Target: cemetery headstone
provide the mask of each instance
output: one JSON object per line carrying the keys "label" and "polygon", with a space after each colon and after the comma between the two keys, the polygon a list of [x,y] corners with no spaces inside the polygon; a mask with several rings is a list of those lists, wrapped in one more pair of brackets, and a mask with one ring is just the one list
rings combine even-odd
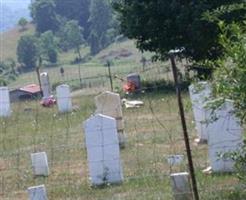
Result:
{"label": "cemetery headstone", "polygon": [[50,86],[49,77],[47,72],[44,72],[40,74],[41,87],[43,94],[43,98],[49,98],[51,94],[51,90]]}
{"label": "cemetery headstone", "polygon": [[133,83],[135,86],[135,91],[140,91],[141,89],[141,82],[140,75],[136,73],[132,73],[132,74],[127,75],[127,82]]}
{"label": "cemetery headstone", "polygon": [[59,112],[63,113],[67,112],[71,112],[72,110],[72,101],[71,97],[70,88],[68,85],[64,84],[57,86],[56,90],[57,98],[57,103]]}
{"label": "cemetery headstone", "polygon": [[124,126],[123,116],[122,109],[121,101],[120,96],[119,94],[107,91],[95,97],[96,110],[95,113],[97,114],[101,114],[109,116],[115,118],[117,123],[117,130],[119,139],[119,143],[122,148],[125,144]]}
{"label": "cemetery headstone", "polygon": [[31,156],[32,166],[34,175],[37,176],[47,176],[49,175],[49,171],[47,155],[46,152],[39,152],[37,153],[32,153]]}
{"label": "cemetery headstone", "polygon": [[[207,114],[212,116],[212,120],[208,123],[207,128],[208,135],[209,157],[211,167],[213,172],[230,172],[234,171],[234,166],[235,162],[228,155],[228,153],[237,151],[241,148],[243,143],[242,134],[243,131],[239,119],[235,116],[233,102],[227,99],[221,106],[214,111],[207,110]],[[209,104],[214,103],[214,101],[210,101],[206,103]]]}
{"label": "cemetery headstone", "polygon": [[193,200],[192,192],[191,187],[189,180],[189,174],[187,172],[184,172],[180,173],[174,173],[170,175],[171,179],[171,184],[175,200]]}
{"label": "cemetery headstone", "polygon": [[111,183],[121,183],[123,180],[123,175],[120,156],[119,142],[117,133],[116,122],[114,118],[100,114],[96,114],[98,115],[93,116],[86,121],[85,120],[84,126],[86,143],[87,153],[87,157],[89,169],[89,174],[91,179],[92,185],[96,186]]}
{"label": "cemetery headstone", "polygon": [[40,185],[38,186],[30,187],[28,188],[29,200],[47,200],[48,198],[47,199],[46,189],[44,185]]}
{"label": "cemetery headstone", "polygon": [[0,87],[0,117],[9,117],[11,114],[10,100],[8,87]]}
{"label": "cemetery headstone", "polygon": [[198,135],[198,142],[207,142],[208,135],[207,134],[206,127],[206,123],[205,122],[209,119],[206,119],[204,104],[207,100],[208,101],[211,96],[211,90],[210,85],[206,82],[198,82],[197,84],[193,84],[189,86],[189,91],[192,104],[193,112],[196,128]]}

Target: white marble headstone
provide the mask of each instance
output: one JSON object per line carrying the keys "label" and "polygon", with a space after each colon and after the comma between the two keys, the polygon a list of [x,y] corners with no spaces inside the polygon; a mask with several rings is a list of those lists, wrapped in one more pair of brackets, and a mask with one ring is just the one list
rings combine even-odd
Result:
{"label": "white marble headstone", "polygon": [[98,115],[93,116],[86,121],[85,120],[84,126],[86,143],[87,153],[87,157],[89,168],[89,172],[92,184],[93,185],[100,185],[108,183],[119,183],[123,181],[123,175],[120,157],[119,143],[116,126],[116,121],[114,118],[100,114],[96,114]]}
{"label": "white marble headstone", "polygon": [[36,176],[47,176],[49,175],[49,171],[47,155],[46,152],[40,152],[36,153],[32,153],[31,156],[32,166],[33,170],[33,174]]}
{"label": "white marble headstone", "polygon": [[56,90],[57,98],[57,103],[59,112],[63,113],[67,112],[71,112],[72,110],[72,101],[71,97],[70,88],[68,85],[64,84],[57,86]]}
{"label": "white marble headstone", "polygon": [[0,87],[0,117],[9,117],[11,114],[10,100],[8,87]]}
{"label": "white marble headstone", "polygon": [[189,91],[192,104],[193,112],[196,128],[198,134],[198,138],[202,141],[207,141],[207,137],[206,126],[205,122],[207,121],[205,113],[204,103],[210,99],[211,95],[211,90],[210,85],[206,82],[198,82],[198,83],[190,85],[189,87]]}
{"label": "white marble headstone", "polygon": [[189,174],[187,172],[183,172],[181,173],[174,173],[170,175],[171,179],[171,184],[175,200],[193,200],[191,186],[189,180]]}
{"label": "white marble headstone", "polygon": [[50,97],[51,93],[49,78],[48,73],[46,72],[44,72],[40,74],[41,87],[43,94],[43,98],[47,98]]}
{"label": "white marble headstone", "polygon": [[[214,119],[208,124],[207,129],[208,135],[209,157],[211,167],[213,172],[229,172],[234,171],[234,166],[235,162],[230,158],[225,156],[226,154],[240,150],[243,144],[242,133],[243,131],[239,119],[235,116],[234,111],[233,102],[227,99],[224,104],[215,110],[212,118]],[[206,111],[210,114],[211,114],[211,111]],[[207,103],[213,103],[211,101]]]}
{"label": "white marble headstone", "polygon": [[124,123],[123,118],[121,101],[120,96],[119,94],[108,91],[107,91],[95,97],[96,110],[95,113],[97,114],[101,114],[109,116],[115,118],[117,123],[117,129],[119,140],[120,145],[124,146],[125,141],[124,130]]}
{"label": "white marble headstone", "polygon": [[38,186],[30,187],[28,188],[29,200],[48,200],[46,192],[46,189],[44,185],[40,185]]}

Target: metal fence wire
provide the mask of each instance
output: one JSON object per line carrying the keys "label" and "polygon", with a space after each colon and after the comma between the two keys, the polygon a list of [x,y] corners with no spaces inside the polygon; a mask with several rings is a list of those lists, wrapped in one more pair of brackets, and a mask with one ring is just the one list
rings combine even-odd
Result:
{"label": "metal fence wire", "polygon": [[[85,121],[96,115],[95,97],[105,91],[110,90],[110,84],[108,70],[106,66],[81,66],[81,78],[75,70],[66,71],[62,77],[58,68],[40,70],[48,72],[53,95],[57,86],[64,83],[69,85],[71,90],[72,108],[70,112],[60,113],[57,106],[44,107],[40,105],[41,98],[11,102],[11,116],[0,118],[0,199],[20,200],[29,198],[33,200],[42,199],[86,199],[90,200],[97,199],[164,199],[192,199],[192,190],[190,190],[190,180],[188,176],[188,189],[179,191],[173,189],[172,183],[171,174],[189,172],[182,127],[174,87],[169,84],[173,82],[170,69],[170,62],[150,64],[144,68],[140,65],[127,68],[123,70],[111,65],[111,75],[113,79],[113,89],[120,94],[121,99],[125,98],[122,104],[125,144],[124,148],[119,148],[118,155],[115,149],[119,144],[118,139],[109,139],[109,135],[117,132],[116,126],[109,126],[103,121],[102,125],[93,129],[97,134],[91,147],[95,153],[89,161],[88,137],[93,136],[94,132],[85,132]],[[245,185],[238,180],[235,173],[215,173],[210,175],[202,173],[202,170],[209,166],[209,146],[205,144],[197,145],[193,141],[197,137],[190,98],[186,90],[183,90],[182,96],[193,161],[200,199],[209,200],[216,199],[246,199]],[[111,184],[106,171],[103,185],[93,185],[93,178],[90,173],[91,168],[96,167],[99,174],[100,166],[112,166],[115,171],[110,171],[111,176],[119,172],[115,160],[122,171],[122,180],[116,184]],[[126,83],[126,76],[132,73],[139,74],[143,83],[141,91],[134,94],[127,94],[122,91],[122,85]],[[8,88],[12,90],[18,88],[22,85],[39,84],[35,73],[26,73],[18,83],[14,83]],[[43,171],[44,163],[48,164],[48,171],[46,175],[35,175],[34,154],[43,152],[42,157],[36,162],[37,166],[42,163],[41,168],[35,170]],[[143,105],[126,107],[133,100],[143,101]],[[114,112],[114,110],[105,110],[106,113]],[[0,102],[2,105],[4,100],[0,96]],[[110,152],[110,148],[115,150]]]}

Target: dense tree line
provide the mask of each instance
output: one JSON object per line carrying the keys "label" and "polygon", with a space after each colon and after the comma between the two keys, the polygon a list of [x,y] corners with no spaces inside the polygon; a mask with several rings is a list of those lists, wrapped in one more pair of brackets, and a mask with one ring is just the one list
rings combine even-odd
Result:
{"label": "dense tree line", "polygon": [[86,42],[91,48],[91,53],[95,54],[112,42],[113,38],[117,33],[116,19],[113,15],[113,11],[109,0],[71,0],[67,1],[61,0],[36,0],[32,2],[30,7],[31,11],[31,15],[36,26],[36,31],[39,35],[47,31],[52,31],[55,35],[59,36],[68,30],[63,30],[64,28],[67,29],[68,25],[66,24],[70,21],[77,21],[77,25],[78,25],[82,35],[81,43]]}

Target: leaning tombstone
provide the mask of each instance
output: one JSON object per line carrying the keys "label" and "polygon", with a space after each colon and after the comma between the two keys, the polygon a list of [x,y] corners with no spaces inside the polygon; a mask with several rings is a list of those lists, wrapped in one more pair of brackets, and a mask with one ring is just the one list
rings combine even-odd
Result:
{"label": "leaning tombstone", "polygon": [[189,174],[187,172],[184,172],[180,173],[174,173],[170,175],[171,180],[171,184],[173,192],[174,198],[176,200],[193,200],[193,197],[190,183],[189,178]]}
{"label": "leaning tombstone", "polygon": [[64,113],[73,111],[72,110],[72,101],[71,97],[70,88],[68,85],[64,84],[57,86],[56,91],[57,99],[57,103],[59,112]]}
{"label": "leaning tombstone", "polygon": [[44,185],[40,185],[38,186],[30,187],[28,188],[29,200],[47,200],[48,198],[47,199],[46,189]]}
{"label": "leaning tombstone", "polygon": [[91,181],[93,186],[97,186],[106,184],[110,184],[121,183],[123,180],[123,175],[120,156],[119,142],[117,133],[116,122],[114,118],[100,114],[96,114],[98,115],[93,116],[87,120],[84,124],[85,136],[87,152],[87,157],[89,169],[89,173]]}
{"label": "leaning tombstone", "polygon": [[204,106],[203,108],[204,103],[210,99],[211,95],[211,90],[210,85],[206,82],[198,82],[198,83],[190,85],[189,87],[189,91],[191,100],[194,118],[196,128],[198,135],[198,139],[195,140],[199,143],[202,143],[207,142],[207,138],[208,138],[206,130],[206,121],[207,121],[205,113],[206,112]]}
{"label": "leaning tombstone", "polygon": [[33,170],[33,174],[36,176],[47,176],[49,175],[49,171],[47,155],[46,152],[40,152],[36,153],[32,153],[31,156],[32,166]]}
{"label": "leaning tombstone", "polygon": [[120,96],[119,94],[108,91],[107,91],[95,97],[96,110],[95,113],[97,114],[101,114],[109,116],[115,118],[117,123],[117,129],[119,140],[119,145],[122,147],[126,146],[125,145],[125,141],[126,141],[124,133],[124,125],[122,109],[121,101]]}
{"label": "leaning tombstone", "polygon": [[[231,158],[230,153],[239,152],[243,144],[242,134],[243,130],[241,126],[240,121],[235,115],[234,107],[233,105],[233,101],[227,100],[221,105],[212,112],[211,110],[207,110],[208,115],[212,115],[211,116],[212,121],[208,122],[207,128],[208,136],[208,149],[209,159],[211,167],[212,172],[233,172],[234,170],[235,161]],[[215,101],[209,101],[206,105],[210,105],[215,103]]]}
{"label": "leaning tombstone", "polygon": [[43,95],[44,100],[45,99],[50,97],[51,95],[51,91],[50,86],[49,77],[47,72],[44,72],[40,74],[41,87]]}
{"label": "leaning tombstone", "polygon": [[10,100],[8,87],[0,87],[0,117],[9,117],[11,114]]}

